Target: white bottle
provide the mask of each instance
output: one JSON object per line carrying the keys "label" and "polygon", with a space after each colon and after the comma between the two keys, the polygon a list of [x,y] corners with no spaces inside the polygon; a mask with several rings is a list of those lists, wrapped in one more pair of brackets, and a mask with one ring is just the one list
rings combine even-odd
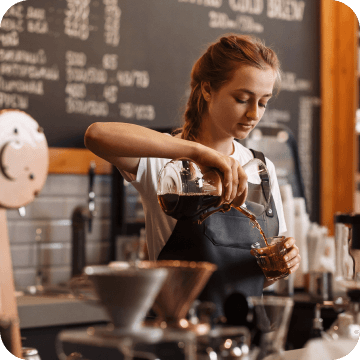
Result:
{"label": "white bottle", "polygon": [[294,237],[296,241],[296,245],[298,246],[301,259],[299,268],[295,274],[295,288],[302,288],[305,286],[304,275],[309,271],[308,264],[308,252],[307,235],[309,230],[310,224],[309,216],[306,212],[305,199],[303,198],[294,198],[295,215],[294,230]]}

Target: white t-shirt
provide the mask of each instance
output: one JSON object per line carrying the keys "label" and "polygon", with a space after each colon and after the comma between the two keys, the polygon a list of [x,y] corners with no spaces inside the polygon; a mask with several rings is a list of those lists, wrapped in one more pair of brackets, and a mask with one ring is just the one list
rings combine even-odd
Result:
{"label": "white t-shirt", "polygon": [[[139,164],[136,176],[122,170],[119,170],[125,179],[133,185],[137,189],[140,194],[143,206],[145,218],[145,225],[149,255],[150,260],[156,260],[160,252],[170,237],[175,227],[177,220],[165,214],[158,203],[157,196],[157,189],[158,175],[163,166],[172,159],[158,158],[141,158]],[[279,235],[287,231],[286,227],[279,187],[276,175],[274,164],[266,157],[266,164],[270,175],[271,187],[271,191],[275,204],[279,220]],[[234,152],[230,156],[238,160],[241,165],[245,165],[249,161],[254,158],[252,152],[238,142],[234,140]],[[260,183],[260,179],[257,174],[255,178],[248,180],[254,183]]]}

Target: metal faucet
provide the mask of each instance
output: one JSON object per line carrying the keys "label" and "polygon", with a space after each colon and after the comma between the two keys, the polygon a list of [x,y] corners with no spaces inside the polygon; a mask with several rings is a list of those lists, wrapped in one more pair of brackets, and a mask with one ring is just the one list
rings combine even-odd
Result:
{"label": "metal faucet", "polygon": [[35,285],[31,285],[26,288],[26,292],[32,295],[34,295],[43,294],[45,289],[44,282],[43,263],[42,265],[41,256],[42,230],[41,228],[37,228],[36,231],[35,241],[36,251],[36,256],[37,262],[36,266]]}
{"label": "metal faucet", "polygon": [[88,232],[90,233],[92,230],[92,218],[96,215],[95,202],[95,193],[93,187],[94,183],[95,171],[96,164],[92,161],[90,164],[89,172],[88,173],[89,179],[88,202],[88,206],[77,206],[74,210],[72,216],[72,277],[82,274],[83,269],[86,265],[86,224],[88,221]]}
{"label": "metal faucet", "polygon": [[94,185],[95,170],[96,166],[95,162],[91,160],[88,174],[89,178],[89,185],[88,204],[88,208],[91,216],[90,216],[88,224],[88,229],[90,233],[92,230],[92,218],[96,215],[95,202],[95,193],[93,189]]}

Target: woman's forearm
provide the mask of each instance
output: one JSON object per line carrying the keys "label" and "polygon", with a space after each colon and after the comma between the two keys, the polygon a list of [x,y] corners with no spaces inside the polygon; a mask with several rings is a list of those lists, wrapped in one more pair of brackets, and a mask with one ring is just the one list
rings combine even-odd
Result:
{"label": "woman's forearm", "polygon": [[140,126],[134,124],[120,123],[104,123],[100,122],[90,125],[85,134],[85,146],[97,155],[104,158],[117,157],[135,157],[133,158],[143,157],[177,158],[182,157],[194,158],[196,152],[199,144],[174,137]]}

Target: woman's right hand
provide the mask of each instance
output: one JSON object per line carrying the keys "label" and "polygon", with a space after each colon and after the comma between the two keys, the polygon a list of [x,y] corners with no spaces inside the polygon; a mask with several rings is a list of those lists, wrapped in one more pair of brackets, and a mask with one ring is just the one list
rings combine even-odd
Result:
{"label": "woman's right hand", "polygon": [[235,197],[240,197],[237,201],[237,203],[242,204],[245,200],[247,192],[247,176],[244,170],[238,161],[231,157],[224,155],[217,151],[208,147],[199,144],[199,150],[194,161],[198,163],[201,166],[205,166],[218,169],[223,174],[223,182],[225,190],[224,197],[226,203],[231,203]]}

